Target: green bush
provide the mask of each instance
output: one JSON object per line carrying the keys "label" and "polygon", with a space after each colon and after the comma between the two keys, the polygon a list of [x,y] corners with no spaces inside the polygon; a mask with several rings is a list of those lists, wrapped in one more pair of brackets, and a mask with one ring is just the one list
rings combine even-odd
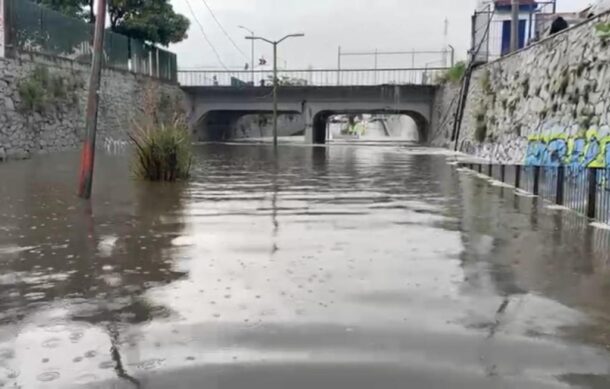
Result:
{"label": "green bush", "polygon": [[440,76],[440,82],[443,83],[449,82],[453,83],[457,83],[461,81],[466,71],[466,62],[460,61],[450,68],[445,71],[445,73]]}
{"label": "green bush", "polygon": [[43,112],[46,106],[46,92],[43,86],[35,80],[31,78],[20,81],[18,85],[18,90],[21,100],[21,107],[25,110],[30,111]]}
{"label": "green bush", "polygon": [[136,148],[136,153],[133,168],[134,173],[137,177],[151,181],[174,181],[189,178],[192,159],[191,138],[186,124],[180,120],[176,120],[169,125],[161,124],[150,126],[137,126],[129,135]]}
{"label": "green bush", "polygon": [[70,84],[62,75],[51,75],[46,67],[42,66],[37,66],[28,76],[20,80],[18,84],[18,90],[21,100],[21,108],[28,111],[35,111],[41,113],[45,111],[51,106],[70,102],[73,103],[78,103],[78,98],[76,91],[81,85],[82,81],[74,81]]}

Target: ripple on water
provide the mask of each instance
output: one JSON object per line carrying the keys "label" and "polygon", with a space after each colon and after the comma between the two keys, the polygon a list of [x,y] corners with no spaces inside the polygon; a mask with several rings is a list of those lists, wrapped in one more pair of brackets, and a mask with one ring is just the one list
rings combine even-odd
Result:
{"label": "ripple on water", "polygon": [[165,359],[161,359],[157,358],[158,359],[151,359],[139,362],[139,363],[129,365],[136,367],[137,369],[148,370],[153,370],[161,366],[162,366],[165,361]]}
{"label": "ripple on water", "polygon": [[99,377],[96,375],[91,373],[87,373],[80,376],[76,378],[74,382],[75,384],[80,385],[87,384],[95,382],[99,380]]}
{"label": "ripple on water", "polygon": [[36,377],[38,381],[44,382],[48,382],[53,381],[59,378],[60,377],[60,373],[55,371],[48,371],[50,372],[45,372],[40,374]]}
{"label": "ripple on water", "polygon": [[93,350],[89,350],[91,351],[88,351],[83,355],[87,358],[94,358],[97,354],[97,352]]}
{"label": "ripple on water", "polygon": [[115,365],[113,361],[106,361],[102,362],[97,366],[101,369],[110,369],[115,367]]}
{"label": "ripple on water", "polygon": [[43,341],[42,343],[42,347],[49,348],[56,348],[60,345],[61,341],[61,339],[59,338],[57,338],[53,337],[55,338],[50,338]]}
{"label": "ripple on water", "polygon": [[3,348],[5,349],[0,349],[0,360],[13,359],[15,356],[15,352],[13,351],[15,350]]}

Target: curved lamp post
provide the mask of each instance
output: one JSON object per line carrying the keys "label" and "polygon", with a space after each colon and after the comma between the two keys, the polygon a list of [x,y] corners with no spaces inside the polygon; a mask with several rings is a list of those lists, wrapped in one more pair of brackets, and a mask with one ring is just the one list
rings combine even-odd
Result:
{"label": "curved lamp post", "polygon": [[306,35],[302,33],[295,34],[290,34],[285,36],[279,40],[275,41],[270,40],[262,37],[254,36],[248,36],[244,38],[252,41],[257,40],[265,41],[273,46],[273,58],[274,56],[273,65],[273,142],[274,148],[277,148],[278,142],[278,88],[277,65],[277,46],[286,39],[299,37],[303,37]]}

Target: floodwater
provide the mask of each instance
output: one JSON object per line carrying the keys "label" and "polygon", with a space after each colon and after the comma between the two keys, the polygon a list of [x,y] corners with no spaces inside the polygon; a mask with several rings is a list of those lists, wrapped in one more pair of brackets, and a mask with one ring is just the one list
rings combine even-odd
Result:
{"label": "floodwater", "polygon": [[75,199],[77,153],[58,154],[0,165],[0,386],[8,388],[353,388],[610,388],[610,231],[593,227],[581,216],[554,208],[451,166],[445,156],[431,150],[388,146],[281,147],[276,157],[269,146],[209,145],[198,148],[193,180],[183,185],[148,184],[129,178],[127,157],[98,155],[93,201],[89,204]]}

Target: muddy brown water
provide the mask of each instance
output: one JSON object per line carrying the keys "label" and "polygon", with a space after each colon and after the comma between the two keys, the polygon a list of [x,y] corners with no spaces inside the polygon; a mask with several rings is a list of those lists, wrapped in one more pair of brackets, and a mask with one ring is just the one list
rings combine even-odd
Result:
{"label": "muddy brown water", "polygon": [[129,177],[129,159],[123,155],[98,155],[93,200],[89,203],[75,199],[78,153],[62,153],[0,165],[0,387],[52,388],[610,388],[610,234],[571,212],[553,209],[536,199],[520,195],[448,164],[451,158],[431,149],[385,146],[282,147],[276,155],[265,145],[212,145],[197,147],[193,180],[175,185],[142,183]]}

